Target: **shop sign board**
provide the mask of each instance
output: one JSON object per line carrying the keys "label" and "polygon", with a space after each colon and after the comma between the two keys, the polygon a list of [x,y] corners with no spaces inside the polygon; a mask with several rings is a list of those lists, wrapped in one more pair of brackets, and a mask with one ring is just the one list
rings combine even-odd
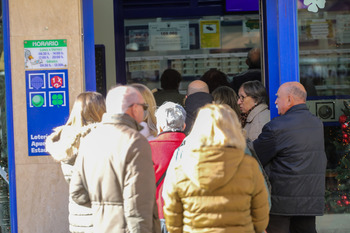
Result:
{"label": "shop sign board", "polygon": [[[52,133],[53,128],[65,124],[69,116],[69,92],[68,83],[67,54],[67,40],[39,40],[37,41],[24,41],[24,53],[26,65],[25,78],[26,82],[27,114],[28,151],[28,156],[35,156],[48,155],[45,146],[45,141],[48,135]],[[32,54],[28,56],[28,51]]]}

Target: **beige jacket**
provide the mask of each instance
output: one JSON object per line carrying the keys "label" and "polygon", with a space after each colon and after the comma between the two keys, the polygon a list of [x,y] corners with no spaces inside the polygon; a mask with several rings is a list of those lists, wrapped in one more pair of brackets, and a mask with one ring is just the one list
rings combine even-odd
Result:
{"label": "beige jacket", "polygon": [[270,112],[267,105],[265,104],[260,104],[254,108],[249,114],[247,118],[246,124],[244,128],[247,134],[247,138],[253,141],[258,138],[258,137],[262,131],[263,126],[268,122],[270,121]]}
{"label": "beige jacket", "polygon": [[[55,128],[53,133],[48,136],[46,140],[46,149],[55,160],[61,163],[61,166],[64,177],[68,184],[70,183],[72,172],[73,174],[75,160],[79,149],[80,139],[86,135],[90,132],[91,128],[95,127],[96,124],[91,124],[91,125],[84,127],[62,126]],[[69,231],[73,233],[82,232],[86,233],[88,232],[92,232],[92,212],[91,208],[76,204],[76,203],[69,198]],[[65,206],[61,208],[66,208]]]}
{"label": "beige jacket", "polygon": [[243,151],[229,147],[204,147],[199,149],[189,150],[185,148],[182,151],[182,156],[177,156],[178,160],[172,162],[168,169],[163,188],[164,210],[165,220],[169,233],[196,232],[206,232],[225,233],[231,232],[262,233],[267,226],[269,217],[269,211],[268,194],[261,171],[257,162],[252,156],[245,155]]}
{"label": "beige jacket", "polygon": [[119,233],[129,232],[142,233],[159,232],[160,228],[155,201],[155,177],[154,173],[150,147],[147,139],[138,132],[140,128],[139,124],[132,118],[126,114],[116,115],[111,115],[105,114],[102,119],[102,123],[94,129],[85,137],[81,140],[80,149],[75,165],[76,169],[72,176],[70,187],[70,193],[73,200],[80,204],[91,205],[93,212],[93,222],[94,232],[99,233],[108,232]]}

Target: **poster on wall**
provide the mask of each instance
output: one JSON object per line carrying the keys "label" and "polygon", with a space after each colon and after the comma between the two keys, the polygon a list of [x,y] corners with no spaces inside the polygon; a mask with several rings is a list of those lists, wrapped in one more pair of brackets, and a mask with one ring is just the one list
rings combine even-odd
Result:
{"label": "poster on wall", "polygon": [[350,16],[348,15],[337,15],[336,18],[336,33],[337,43],[343,44],[348,43],[350,43]]}
{"label": "poster on wall", "polygon": [[189,25],[189,21],[183,21],[181,22],[161,22],[149,23],[148,28],[149,26],[149,47],[150,51],[155,51],[178,50],[189,50],[190,48]]}
{"label": "poster on wall", "polygon": [[200,23],[200,47],[203,48],[220,48],[221,46],[220,33],[220,21],[218,20],[201,20]]}
{"label": "poster on wall", "polygon": [[62,39],[60,40],[24,40],[24,52],[25,66],[25,70],[46,69],[68,68],[67,55],[67,40]]}
{"label": "poster on wall", "polygon": [[28,151],[28,156],[37,156],[48,155],[45,148],[45,141],[48,135],[52,134],[52,129],[58,126],[65,124],[69,116],[69,98],[67,60],[67,40],[25,40],[24,45],[25,69],[27,117]]}
{"label": "poster on wall", "polygon": [[314,19],[310,20],[307,20],[306,23],[306,35],[307,39],[333,39],[334,37],[334,22],[333,20],[319,19]]}

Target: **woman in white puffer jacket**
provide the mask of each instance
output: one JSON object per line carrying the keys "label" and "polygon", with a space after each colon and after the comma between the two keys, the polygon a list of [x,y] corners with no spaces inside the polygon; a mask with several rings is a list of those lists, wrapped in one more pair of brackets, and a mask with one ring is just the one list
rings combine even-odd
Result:
{"label": "woman in white puffer jacket", "polygon": [[[75,160],[79,150],[80,139],[90,132],[91,128],[93,128],[96,123],[101,121],[102,117],[106,110],[105,101],[104,97],[100,93],[94,92],[82,92],[76,99],[68,120],[65,125],[55,128],[53,133],[46,139],[46,149],[56,161],[60,162],[63,174],[65,179],[69,185],[74,167]],[[92,213],[91,208],[76,204],[69,196],[69,230],[73,233],[92,232]]]}

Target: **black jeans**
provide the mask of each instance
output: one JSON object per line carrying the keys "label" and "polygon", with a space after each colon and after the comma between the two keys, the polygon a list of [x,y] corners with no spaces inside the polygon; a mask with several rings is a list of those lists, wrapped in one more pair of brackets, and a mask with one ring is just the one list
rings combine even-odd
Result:
{"label": "black jeans", "polygon": [[269,223],[267,229],[266,228],[267,233],[317,233],[316,228],[315,220],[315,216],[286,216],[274,215],[270,215],[270,218]]}

